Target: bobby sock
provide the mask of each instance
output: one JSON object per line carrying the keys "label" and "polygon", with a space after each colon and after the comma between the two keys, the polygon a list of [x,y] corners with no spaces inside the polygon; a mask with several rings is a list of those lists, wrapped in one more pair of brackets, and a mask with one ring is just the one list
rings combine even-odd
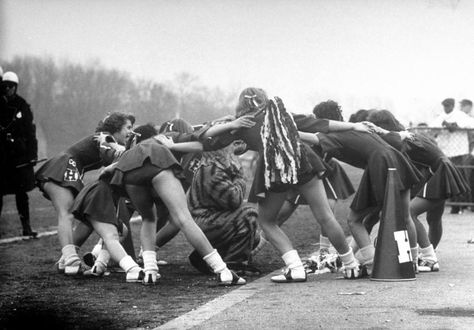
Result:
{"label": "bobby sock", "polygon": [[356,267],[358,264],[357,260],[355,258],[352,248],[349,247],[349,251],[343,254],[339,254],[339,255],[344,266],[350,268]]}
{"label": "bobby sock", "polygon": [[135,262],[131,256],[128,255],[124,257],[119,261],[119,266],[126,272],[128,272],[134,268],[137,267],[139,267],[137,263]]}
{"label": "bobby sock", "polygon": [[360,254],[360,258],[359,260],[362,265],[367,264],[373,263],[373,261],[375,253],[375,248],[371,245],[367,245],[369,246],[364,247],[359,250]]}
{"label": "bobby sock", "polygon": [[214,249],[212,252],[207,255],[203,257],[203,259],[211,268],[216,274],[220,273],[226,270],[227,269],[227,265],[225,263],[222,259],[219,253]]}
{"label": "bobby sock", "polygon": [[99,254],[102,249],[103,245],[103,240],[101,239],[99,239],[98,243],[94,246],[91,252],[91,254],[92,254],[97,258]]}
{"label": "bobby sock", "polygon": [[320,245],[320,249],[329,249],[331,245],[329,238],[322,235],[320,235],[320,241],[319,239]]}
{"label": "bobby sock", "polygon": [[80,259],[78,255],[77,256],[76,247],[72,244],[68,244],[62,248],[62,257],[63,255],[65,261],[65,265],[71,265],[77,261],[80,261]]}
{"label": "bobby sock", "polygon": [[423,259],[428,259],[433,261],[437,261],[437,257],[433,247],[434,246],[430,244],[428,247],[422,248],[420,246],[420,251],[423,256]]}
{"label": "bobby sock", "polygon": [[282,255],[283,262],[284,261],[286,266],[290,269],[295,269],[302,268],[303,266],[302,262],[296,250],[291,250]]}
{"label": "bobby sock", "polygon": [[105,268],[106,268],[108,263],[110,259],[110,255],[108,251],[104,248],[102,249],[101,249],[97,257],[95,264],[99,264]]}
{"label": "bobby sock", "polygon": [[156,252],[154,251],[150,251],[146,250],[142,253],[144,264],[144,270],[147,271],[154,271],[158,272],[158,269],[156,257]]}
{"label": "bobby sock", "polygon": [[412,247],[410,248],[413,262],[416,262],[418,258],[418,247]]}

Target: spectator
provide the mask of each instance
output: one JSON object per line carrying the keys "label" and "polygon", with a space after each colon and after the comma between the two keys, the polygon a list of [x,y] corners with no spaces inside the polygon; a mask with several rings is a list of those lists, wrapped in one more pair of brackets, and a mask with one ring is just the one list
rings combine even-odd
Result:
{"label": "spectator", "polygon": [[[447,98],[441,103],[444,109],[444,113],[440,115],[428,125],[431,127],[440,127],[447,128],[448,131],[442,131],[436,136],[436,140],[440,148],[450,159],[456,166],[463,166],[470,163],[469,146],[469,135],[467,130],[457,130],[460,128],[474,128],[474,118],[462,111],[455,108],[455,100],[451,98]],[[471,198],[469,193],[451,199],[451,202],[457,203],[464,202],[469,202]],[[466,168],[461,168],[461,172],[466,180],[468,182],[470,174],[470,169]],[[462,213],[462,207],[455,205],[451,209],[451,213],[454,214]]]}
{"label": "spectator", "polygon": [[15,194],[17,208],[23,229],[23,236],[37,237],[37,233],[32,230],[30,225],[29,204],[27,192],[32,190],[35,186],[33,166],[37,163],[37,147],[36,130],[33,120],[33,115],[29,105],[22,97],[17,94],[17,90],[19,81],[18,76],[13,72],[6,72],[1,83],[0,108],[0,214],[2,207],[4,195]]}
{"label": "spectator", "polygon": [[460,103],[460,110],[470,116],[474,115],[471,113],[473,104],[471,100],[465,99],[463,99]]}

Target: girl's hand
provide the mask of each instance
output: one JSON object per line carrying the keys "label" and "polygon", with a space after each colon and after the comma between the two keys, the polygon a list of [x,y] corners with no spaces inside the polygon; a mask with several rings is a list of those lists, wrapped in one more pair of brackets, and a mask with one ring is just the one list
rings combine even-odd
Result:
{"label": "girl's hand", "polygon": [[251,115],[247,115],[240,117],[231,122],[232,127],[233,129],[246,128],[250,128],[254,126],[255,125],[255,121],[253,116]]}
{"label": "girl's hand", "polygon": [[371,123],[365,122],[362,122],[358,123],[354,123],[353,126],[353,130],[361,132],[370,133],[374,132],[373,124]]}
{"label": "girl's hand", "polygon": [[171,137],[168,137],[164,135],[160,134],[161,135],[156,135],[154,138],[169,149],[172,149],[173,145],[174,147],[174,142]]}
{"label": "girl's hand", "polygon": [[407,131],[400,131],[399,133],[402,140],[402,141],[406,139],[411,140],[409,141],[413,141],[415,137],[416,136],[412,133]]}

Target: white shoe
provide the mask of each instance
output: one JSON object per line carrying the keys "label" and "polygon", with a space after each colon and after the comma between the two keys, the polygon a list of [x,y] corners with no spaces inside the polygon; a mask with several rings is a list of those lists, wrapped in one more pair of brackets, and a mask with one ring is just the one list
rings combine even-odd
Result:
{"label": "white shoe", "polygon": [[144,277],[142,281],[143,284],[146,285],[152,285],[156,284],[161,277],[161,276],[158,272],[158,270],[148,270],[144,271]]}
{"label": "white shoe", "polygon": [[143,281],[145,277],[145,273],[142,268],[137,267],[135,267],[126,273],[126,282],[128,283],[132,283],[143,282]]}
{"label": "white shoe", "polygon": [[64,274],[65,272],[65,261],[63,257],[62,257],[56,262],[57,272],[60,274]]}
{"label": "white shoe", "polygon": [[237,275],[234,271],[230,270],[229,271],[232,277],[229,279],[222,279],[224,271],[218,274],[217,275],[217,281],[219,286],[225,286],[242,285],[246,284],[246,280],[243,278]]}
{"label": "white shoe", "polygon": [[362,266],[357,263],[353,263],[353,265],[349,266],[345,265],[342,269],[342,272],[344,276],[344,278],[349,279],[356,279],[367,276],[371,276],[370,275],[372,271],[372,263],[363,265]]}
{"label": "white shoe", "polygon": [[81,274],[88,269],[81,261],[81,260],[78,256],[78,258],[71,261],[67,264],[65,264],[64,273],[65,275],[70,276],[79,275]]}
{"label": "white shoe", "polygon": [[422,259],[420,258],[417,267],[418,265],[418,271],[421,272],[438,272],[440,269],[438,261],[436,261],[428,259]]}
{"label": "white shoe", "polygon": [[105,273],[107,268],[104,266],[100,264],[94,264],[92,268],[83,272],[83,275],[88,277],[92,276],[99,277],[103,276]]}
{"label": "white shoe", "polygon": [[307,274],[303,266],[299,268],[294,269],[286,268],[283,273],[283,274],[271,277],[271,281],[278,283],[286,283],[301,282],[305,282],[307,279]]}

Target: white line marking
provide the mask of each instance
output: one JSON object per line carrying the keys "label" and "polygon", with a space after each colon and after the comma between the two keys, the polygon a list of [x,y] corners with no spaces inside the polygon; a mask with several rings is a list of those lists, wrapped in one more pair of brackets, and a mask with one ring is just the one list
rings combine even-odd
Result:
{"label": "white line marking", "polygon": [[[26,236],[18,236],[16,237],[7,238],[3,239],[0,239],[0,244],[6,244],[15,242],[19,241],[32,240],[33,238]],[[55,231],[40,232],[37,237],[38,238],[55,235],[57,234],[57,230],[53,230]]]}
{"label": "white line marking", "polygon": [[178,329],[183,330],[192,328],[197,326],[236,304],[241,302],[249,298],[271,285],[278,285],[271,282],[270,277],[281,272],[279,270],[241,287],[215,299],[194,310],[191,311],[160,326],[152,330],[163,330]]}

